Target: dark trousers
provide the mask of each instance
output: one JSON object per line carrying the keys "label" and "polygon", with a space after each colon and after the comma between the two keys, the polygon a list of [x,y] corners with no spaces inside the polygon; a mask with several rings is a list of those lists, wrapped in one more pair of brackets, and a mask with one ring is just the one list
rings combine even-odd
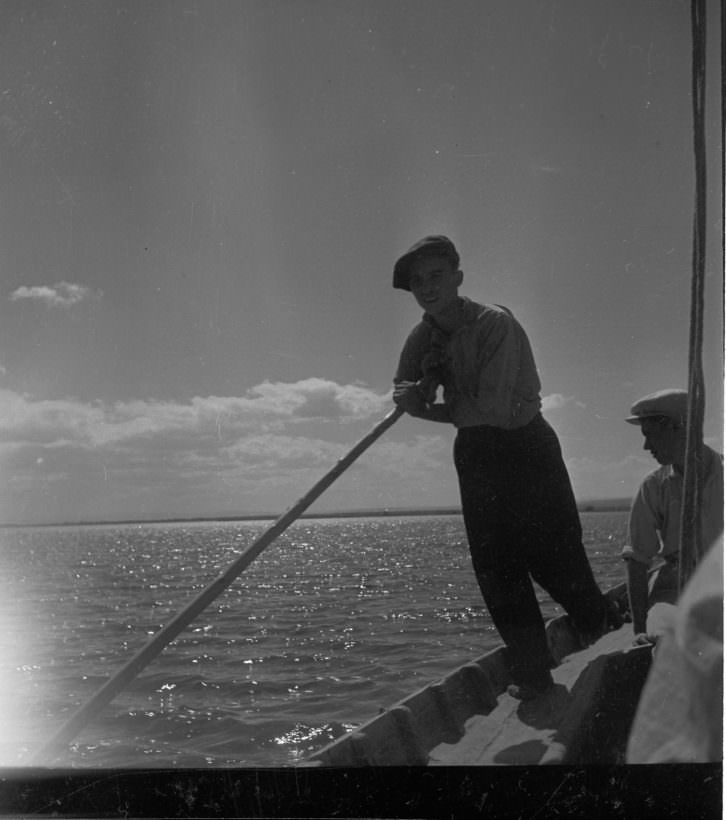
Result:
{"label": "dark trousers", "polygon": [[568,613],[576,627],[584,631],[595,631],[602,626],[605,615],[605,602],[595,581],[583,545],[579,515],[556,433],[539,414],[525,427],[509,430],[485,426],[460,429],[455,440],[454,458],[459,480],[464,518],[476,578],[493,621],[508,648],[512,678],[517,683],[536,683],[546,675],[551,663],[542,616],[533,586],[532,578]]}

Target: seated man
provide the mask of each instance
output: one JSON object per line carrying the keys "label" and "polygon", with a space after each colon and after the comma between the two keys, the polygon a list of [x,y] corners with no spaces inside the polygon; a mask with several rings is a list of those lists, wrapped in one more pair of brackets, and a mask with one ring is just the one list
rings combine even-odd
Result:
{"label": "seated man", "polygon": [[[626,542],[622,554],[627,566],[628,591],[636,643],[648,641],[647,617],[650,599],[675,603],[678,595],[678,567],[681,511],[686,442],[687,391],[668,389],[645,396],[633,405],[627,421],[640,426],[644,439],[644,447],[662,465],[645,478],[632,504]],[[701,461],[703,472],[701,504],[701,528],[702,544],[713,544],[723,531],[723,457],[702,443]],[[648,570],[656,556],[665,562],[654,576],[649,591]]]}

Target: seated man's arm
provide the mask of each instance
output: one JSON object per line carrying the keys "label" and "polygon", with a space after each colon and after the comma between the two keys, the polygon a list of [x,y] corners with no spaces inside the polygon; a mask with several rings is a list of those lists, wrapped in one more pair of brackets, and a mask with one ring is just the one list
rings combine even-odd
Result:
{"label": "seated man's arm", "polygon": [[625,544],[621,554],[626,562],[628,594],[635,636],[645,635],[646,630],[649,596],[648,570],[660,548],[659,532],[663,525],[662,507],[664,503],[660,489],[660,480],[656,471],[645,479],[634,499],[631,507]]}
{"label": "seated man's arm", "polygon": [[645,633],[648,607],[648,569],[646,565],[633,558],[626,559],[628,594],[633,625],[633,630],[636,635]]}

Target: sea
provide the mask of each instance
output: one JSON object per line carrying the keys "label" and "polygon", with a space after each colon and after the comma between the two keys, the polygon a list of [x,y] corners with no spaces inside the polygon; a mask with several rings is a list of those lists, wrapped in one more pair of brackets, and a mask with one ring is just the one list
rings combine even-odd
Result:
{"label": "sea", "polygon": [[[231,565],[272,523],[268,521],[214,521],[2,528],[0,540],[0,767],[43,765],[68,768],[125,768],[288,767],[420,688],[495,647],[500,642],[475,583],[461,515],[437,515],[310,518],[297,520],[84,727],[55,758],[42,757],[50,738],[167,623]],[[628,516],[626,511],[581,513],[585,546],[597,580],[603,589],[623,581],[622,546]],[[540,601],[545,618],[559,614],[560,609],[540,590]]]}

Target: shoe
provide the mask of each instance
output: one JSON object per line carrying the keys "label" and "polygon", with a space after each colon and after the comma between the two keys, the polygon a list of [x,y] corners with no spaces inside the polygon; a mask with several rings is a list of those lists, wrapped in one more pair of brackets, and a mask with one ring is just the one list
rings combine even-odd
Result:
{"label": "shoe", "polygon": [[616,603],[603,594],[604,606],[604,610],[602,620],[600,625],[594,629],[586,629],[578,628],[575,624],[575,630],[581,643],[582,649],[588,647],[609,631],[613,631],[618,629],[623,625],[624,620]]}
{"label": "shoe", "polygon": [[617,603],[607,596],[604,596],[606,604],[606,631],[614,631],[620,628],[624,624],[625,619],[618,606]]}
{"label": "shoe", "polygon": [[507,688],[507,693],[512,697],[519,700],[526,701],[533,700],[545,694],[554,687],[554,681],[548,670],[546,677],[542,677],[541,681],[533,682],[512,683]]}

